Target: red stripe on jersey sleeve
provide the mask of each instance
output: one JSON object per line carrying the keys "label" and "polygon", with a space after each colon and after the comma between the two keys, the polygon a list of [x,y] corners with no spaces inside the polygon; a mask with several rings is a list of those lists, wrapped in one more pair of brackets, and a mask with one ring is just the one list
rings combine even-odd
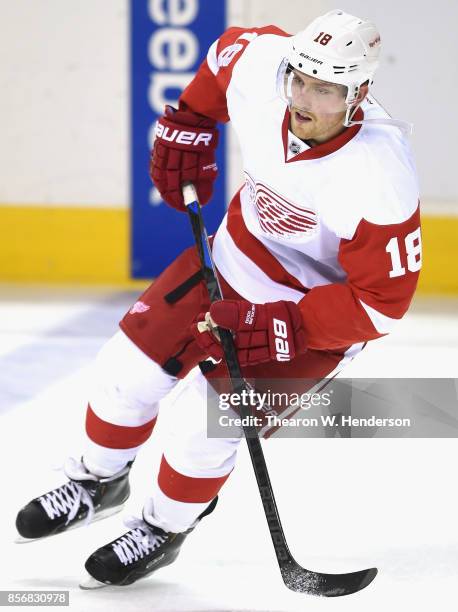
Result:
{"label": "red stripe on jersey sleeve", "polygon": [[[333,284],[312,288],[299,304],[303,316],[309,347],[315,349],[332,349],[374,339],[384,335],[376,330],[372,322],[359,300],[363,302],[383,315],[399,320],[408,309],[417,285],[419,273],[417,262],[421,245],[416,236],[420,226],[419,206],[412,216],[402,223],[390,225],[376,225],[363,219],[358,225],[355,235],[351,240],[342,240],[339,249],[339,262],[347,274],[346,284]],[[396,263],[389,251],[399,247],[400,266]],[[400,275],[389,275],[394,271]],[[405,270],[401,274],[400,265]]]}
{"label": "red stripe on jersey sleeve", "polygon": [[[222,123],[229,121],[226,98],[226,91],[232,77],[233,68],[242,56],[245,50],[251,41],[240,37],[244,34],[255,34],[259,36],[265,34],[273,34],[281,36],[291,36],[272,24],[261,28],[248,28],[232,27],[225,31],[218,40],[216,53],[218,58],[225,52],[228,60],[228,65],[218,65],[218,71],[216,75],[210,70],[207,60],[202,63],[195,77],[185,89],[180,97],[180,108],[188,108],[195,112],[214,119]],[[231,46],[233,57],[230,59]]]}
{"label": "red stripe on jersey sleeve", "polygon": [[299,291],[305,293],[309,290],[302,286],[297,278],[288,273],[287,271],[269,251],[247,228],[244,221],[241,208],[240,195],[240,191],[238,191],[232,200],[228,209],[227,226],[228,231],[232,239],[241,252],[243,253],[259,267],[271,280]]}

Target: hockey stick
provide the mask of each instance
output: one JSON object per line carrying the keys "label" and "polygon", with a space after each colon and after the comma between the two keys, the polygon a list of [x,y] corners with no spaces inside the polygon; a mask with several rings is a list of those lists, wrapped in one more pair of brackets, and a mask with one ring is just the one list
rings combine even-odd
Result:
{"label": "hockey stick", "polygon": [[[283,580],[286,586],[293,591],[320,596],[334,597],[351,594],[364,588],[372,582],[377,573],[377,569],[373,568],[345,574],[327,574],[311,571],[300,566],[291,555],[284,535],[259,437],[255,425],[248,425],[243,428],[265,513],[270,533]],[[211,302],[222,299],[222,293],[218,281],[206,230],[204,225],[200,206],[194,186],[190,183],[183,185],[183,196],[203,270],[208,292]],[[238,393],[249,385],[243,378],[231,332],[223,327],[218,329],[234,392]],[[251,416],[249,408],[242,401],[241,410],[242,417]],[[251,424],[251,418],[245,421]]]}

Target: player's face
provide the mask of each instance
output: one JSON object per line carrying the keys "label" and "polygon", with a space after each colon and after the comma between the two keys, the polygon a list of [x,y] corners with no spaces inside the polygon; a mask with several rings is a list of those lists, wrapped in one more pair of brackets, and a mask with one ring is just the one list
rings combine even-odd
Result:
{"label": "player's face", "polygon": [[343,124],[346,112],[346,88],[341,86],[314,78],[294,70],[290,76],[291,108],[291,123],[290,127],[295,136],[303,140],[312,140],[318,143],[327,141],[344,129]]}

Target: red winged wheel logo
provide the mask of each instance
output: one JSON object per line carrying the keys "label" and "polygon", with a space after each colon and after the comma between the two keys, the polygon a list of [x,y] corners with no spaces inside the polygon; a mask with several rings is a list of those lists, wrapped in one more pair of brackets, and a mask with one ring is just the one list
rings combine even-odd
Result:
{"label": "red winged wheel logo", "polygon": [[249,188],[251,200],[255,203],[256,208],[260,225],[264,232],[276,237],[293,238],[303,237],[315,233],[317,226],[317,216],[314,210],[304,208],[300,208],[274,191],[268,186],[260,182],[254,182],[252,178],[247,175],[247,183]]}

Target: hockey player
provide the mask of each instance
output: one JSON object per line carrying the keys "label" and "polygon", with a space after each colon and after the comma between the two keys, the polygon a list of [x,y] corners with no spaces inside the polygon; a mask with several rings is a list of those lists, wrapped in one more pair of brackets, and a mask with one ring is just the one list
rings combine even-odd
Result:
{"label": "hockey player", "polygon": [[[128,472],[137,452],[153,431],[160,401],[199,363],[206,376],[225,378],[224,360],[208,371],[208,356],[221,360],[221,348],[211,329],[196,325],[208,310],[216,324],[233,330],[244,375],[251,379],[319,379],[333,376],[371,340],[384,336],[406,311],[414,293],[421,264],[421,252],[417,179],[405,133],[369,95],[380,52],[380,35],[372,23],[336,10],[314,20],[305,30],[292,37],[276,27],[230,28],[212,45],[197,74],[180,98],[178,110],[168,107],[157,123],[150,175],[166,203],[184,211],[181,188],[184,181],[193,181],[202,204],[209,202],[216,173],[217,122],[231,121],[240,141],[246,181],[234,198],[213,240],[212,248],[225,299],[210,307],[195,248],[188,249],[167,268],[123,318],[120,331],[102,349],[95,365],[97,383],[90,395],[86,421],[87,444],[81,461],[70,460],[65,467],[69,482],[29,503],[18,513],[17,528],[24,538],[41,538],[117,511],[129,495]],[[202,404],[202,421],[175,429],[163,453],[160,469],[141,519],[129,523],[130,531],[95,551],[85,563],[89,574],[101,584],[127,585],[174,560],[187,534],[215,507],[218,492],[234,467],[239,438],[207,438],[205,424],[205,376],[199,372],[176,399],[185,412],[191,401]]]}

